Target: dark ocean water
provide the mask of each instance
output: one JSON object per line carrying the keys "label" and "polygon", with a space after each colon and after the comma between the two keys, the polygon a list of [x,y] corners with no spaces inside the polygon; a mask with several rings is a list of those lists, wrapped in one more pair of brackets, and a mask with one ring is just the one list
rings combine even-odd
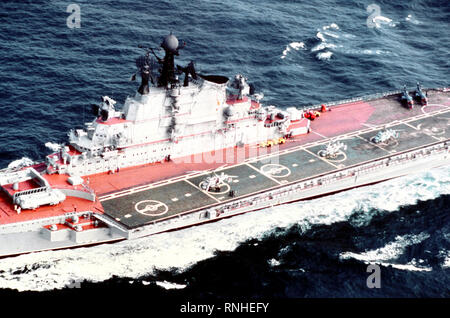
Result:
{"label": "dark ocean water", "polygon": [[[413,87],[418,80],[426,87],[449,86],[450,40],[450,3],[446,1],[401,1],[394,4],[387,1],[272,1],[268,0],[198,1],[77,1],[81,9],[81,28],[69,29],[66,24],[68,1],[1,1],[0,9],[0,168],[23,156],[40,161],[47,152],[45,142],[64,143],[68,130],[92,119],[88,106],[106,94],[121,103],[137,89],[137,83],[129,80],[135,70],[134,59],[143,52],[136,45],[156,46],[171,31],[188,44],[177,61],[182,65],[194,59],[199,72],[231,76],[242,72],[265,96],[265,103],[283,107],[302,106],[402,88],[404,84]],[[230,297],[234,296],[295,298],[302,297],[450,297],[450,175],[448,167],[412,177],[307,203],[292,204],[209,225],[201,229],[191,229],[122,245],[39,254],[0,261],[0,287],[22,290],[50,290],[62,288],[72,281],[82,282],[82,288],[139,289],[153,295],[172,295],[184,297]],[[381,263],[381,288],[370,289],[366,285],[368,263]],[[368,28],[368,16],[376,13],[366,8],[374,3],[380,7],[378,27]]]}

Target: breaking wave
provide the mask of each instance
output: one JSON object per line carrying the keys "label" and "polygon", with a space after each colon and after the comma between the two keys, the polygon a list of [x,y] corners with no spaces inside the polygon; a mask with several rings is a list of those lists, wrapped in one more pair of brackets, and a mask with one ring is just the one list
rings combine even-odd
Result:
{"label": "breaking wave", "polygon": [[[331,23],[330,25],[326,25],[321,28],[317,30],[316,37],[320,42],[311,49],[311,52],[316,52],[316,58],[320,60],[329,60],[333,54],[332,49],[335,49],[339,46],[335,43],[329,42],[330,38],[332,40],[336,40],[340,38],[340,35],[336,32],[340,32],[339,26],[335,23]],[[343,47],[340,44],[339,47]]]}
{"label": "breaking wave", "polygon": [[320,60],[329,60],[333,54],[332,52],[328,51],[324,52],[321,52],[316,55],[316,57]]}
{"label": "breaking wave", "polygon": [[15,160],[8,164],[8,169],[12,169],[24,167],[33,165],[34,163],[34,161],[27,157],[23,157],[23,158],[16,160]]}
{"label": "breaking wave", "polygon": [[336,48],[336,44],[330,43],[322,42],[311,49],[311,52],[314,52],[322,50],[329,48]]}
{"label": "breaking wave", "polygon": [[441,254],[445,255],[445,258],[442,264],[442,267],[445,268],[450,268],[450,251],[441,251]]}
{"label": "breaking wave", "polygon": [[409,22],[413,24],[417,24],[415,25],[421,24],[420,21],[418,21],[414,16],[413,18],[412,14],[409,14],[405,19],[405,21]]}
{"label": "breaking wave", "polygon": [[[302,42],[293,42],[286,46],[286,47],[282,54],[281,59],[285,59],[292,50],[307,50],[307,46],[309,47],[309,51],[314,54],[314,55],[317,60],[324,61],[330,60],[335,53],[339,53],[351,56],[354,55],[360,56],[381,55],[396,55],[390,50],[383,47],[366,48],[367,43],[358,41],[361,40],[355,35],[347,32],[342,29],[335,23],[331,23],[331,24],[323,26],[317,29],[315,36]],[[378,26],[384,24],[388,24],[392,26],[396,25],[391,19],[381,16],[374,17],[375,25]],[[406,20],[413,23],[414,19],[409,14]]]}
{"label": "breaking wave", "polygon": [[60,150],[62,146],[63,145],[51,142],[47,142],[45,143],[45,147],[46,147],[52,151],[56,152]]}
{"label": "breaking wave", "polygon": [[422,260],[416,261],[414,260],[406,264],[399,264],[395,262],[404,252],[406,247],[420,243],[431,236],[426,233],[421,233],[417,235],[411,235],[397,236],[394,241],[387,244],[384,247],[362,253],[344,252],[340,254],[340,259],[347,259],[351,258],[368,263],[377,263],[386,266],[391,266],[397,269],[415,271],[431,271],[431,268],[427,267],[422,267],[418,265],[424,261]]}
{"label": "breaking wave", "polygon": [[[160,270],[173,270],[183,272],[198,262],[213,257],[216,250],[234,251],[240,243],[253,238],[261,238],[278,228],[288,228],[296,224],[305,232],[314,225],[321,224],[329,225],[336,222],[347,221],[351,218],[353,226],[365,226],[374,216],[374,209],[395,212],[402,206],[415,204],[419,200],[429,200],[450,193],[450,176],[448,166],[426,172],[389,181],[369,187],[361,188],[318,199],[279,206],[211,223],[174,232],[160,234],[135,240],[78,249],[34,253],[0,260],[0,287],[20,290],[45,290],[60,289],[80,281],[102,282],[114,276],[135,279],[153,274]],[[402,236],[380,249],[360,254],[342,254],[366,261],[391,262],[407,246],[426,239],[427,233],[416,236]],[[166,288],[183,288],[183,286],[162,281],[158,283]],[[394,264],[407,269],[421,268],[416,264]],[[272,267],[280,263],[276,260],[271,260]],[[329,204],[338,201],[339,205]]]}
{"label": "breaking wave", "polygon": [[165,281],[159,282],[161,281],[157,281],[156,284],[157,285],[164,288],[165,289],[182,289],[186,287],[187,285],[182,284],[178,284]]}
{"label": "breaking wave", "polygon": [[376,28],[380,28],[383,25],[387,25],[391,27],[396,27],[394,26],[398,25],[389,18],[381,15],[377,15],[379,16],[376,16],[371,20],[374,25]]}
{"label": "breaking wave", "polygon": [[293,49],[297,51],[301,49],[306,49],[305,44],[306,43],[300,42],[291,42],[290,44],[286,46],[286,48],[283,52],[281,58],[282,59],[286,58],[287,54]]}

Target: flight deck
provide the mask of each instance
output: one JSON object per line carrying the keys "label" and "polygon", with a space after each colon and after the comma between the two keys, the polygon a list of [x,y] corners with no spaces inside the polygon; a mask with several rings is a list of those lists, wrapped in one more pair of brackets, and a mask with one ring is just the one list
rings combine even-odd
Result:
{"label": "flight deck", "polygon": [[[284,149],[276,154],[247,160],[237,165],[223,167],[193,176],[171,179],[162,184],[148,185],[144,190],[132,189],[104,199],[100,198],[104,209],[104,213],[130,229],[195,211],[295,182],[389,156],[449,139],[450,135],[450,108],[443,107],[427,113],[423,111],[412,117],[397,120],[381,125],[371,125],[362,130],[354,131],[329,138],[324,137],[318,140]],[[376,143],[373,138],[380,130],[393,129],[399,134],[394,141],[387,143]],[[201,184],[209,176],[222,174],[229,176],[228,180],[220,183],[218,187],[206,191]],[[334,142],[341,142],[345,147],[332,157],[323,156],[327,145]]]}

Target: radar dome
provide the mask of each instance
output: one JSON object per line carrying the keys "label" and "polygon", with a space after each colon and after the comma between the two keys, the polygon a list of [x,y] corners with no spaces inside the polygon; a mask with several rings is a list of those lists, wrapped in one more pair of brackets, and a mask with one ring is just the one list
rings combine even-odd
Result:
{"label": "radar dome", "polygon": [[176,51],[178,47],[179,43],[178,39],[172,34],[171,34],[167,36],[166,36],[162,44],[161,45],[163,48],[172,51]]}

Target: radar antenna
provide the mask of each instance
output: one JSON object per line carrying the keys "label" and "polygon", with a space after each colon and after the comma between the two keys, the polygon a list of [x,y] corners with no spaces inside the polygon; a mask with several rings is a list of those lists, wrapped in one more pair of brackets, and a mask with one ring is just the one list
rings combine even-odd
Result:
{"label": "radar antenna", "polygon": [[[157,56],[153,48],[144,47],[141,45],[137,46],[146,50],[145,55],[141,56],[136,59],[136,64],[138,71],[130,78],[133,82],[136,78],[137,73],[140,73],[142,80],[141,85],[137,91],[143,95],[149,93],[149,79],[154,86],[156,82],[158,87],[172,88],[168,86],[172,86],[178,83],[178,78],[177,80],[174,59],[174,55],[179,56],[179,50],[185,48],[186,44],[183,40],[181,46],[178,39],[171,33],[165,37],[161,44],[161,48],[163,48],[165,52],[164,59]],[[183,71],[186,75],[185,84],[189,74],[195,79],[197,78],[193,62],[184,67],[177,66],[177,74]],[[159,78],[153,75],[153,71],[156,67],[155,58],[158,64],[163,65],[159,70],[160,74]],[[150,55],[151,53],[155,59],[153,59]]]}
{"label": "radar antenna", "polygon": [[191,61],[186,67],[182,67],[179,65],[177,65],[177,70],[180,72],[184,73],[185,75],[183,86],[187,87],[189,84],[189,75],[191,75],[193,79],[197,80],[197,75],[193,61]]}
{"label": "radar antenna", "polygon": [[178,39],[171,33],[165,37],[161,45],[165,52],[165,56],[162,60],[158,58],[158,62],[162,65],[161,75],[158,81],[158,86],[162,87],[166,87],[170,84],[177,84],[177,79],[175,75],[174,55],[179,56],[179,50],[184,48],[186,45],[185,41],[180,46]]}
{"label": "radar antenna", "polygon": [[155,64],[154,59],[150,57],[150,53],[154,53],[152,48],[146,48],[140,45],[138,47],[146,50],[145,55],[140,56],[136,59],[136,63],[137,71],[136,73],[132,75],[131,79],[133,82],[136,78],[137,73],[140,73],[142,81],[140,86],[137,91],[142,95],[149,94],[149,79],[153,85],[155,82],[155,76],[153,75],[153,71]]}

